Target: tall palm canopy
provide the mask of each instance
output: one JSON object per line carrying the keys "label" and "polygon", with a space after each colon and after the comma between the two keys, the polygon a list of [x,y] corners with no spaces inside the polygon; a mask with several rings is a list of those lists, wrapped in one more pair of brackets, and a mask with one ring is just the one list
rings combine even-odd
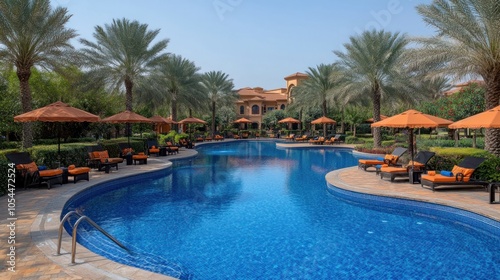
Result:
{"label": "tall palm canopy", "polygon": [[[373,104],[373,115],[374,121],[380,121],[380,116],[381,100],[383,95],[394,96],[400,95],[403,93],[408,93],[409,88],[406,84],[407,79],[401,71],[403,63],[403,54],[408,41],[405,35],[389,32],[372,30],[363,32],[361,35],[350,38],[350,43],[344,44],[346,52],[334,51],[334,54],[338,56],[339,60],[336,64],[340,67],[342,74],[342,79],[344,83],[343,91],[350,95],[355,95],[361,98],[369,96]],[[375,147],[381,147],[381,137],[380,128],[373,128],[374,144]],[[410,98],[412,94],[407,94],[402,98]]]}
{"label": "tall palm canopy", "polygon": [[[66,9],[60,7],[52,9],[49,0],[1,0],[0,5],[0,61],[16,67],[16,72],[20,82],[20,95],[23,112],[32,111],[32,97],[29,83],[32,67],[38,66],[58,71],[65,64],[74,52],[69,40],[76,36],[76,32],[72,29],[65,28],[65,25],[71,17]],[[30,123],[24,123],[23,128],[23,147],[28,148],[32,146],[32,131]]]}
{"label": "tall palm canopy", "polygon": [[211,72],[204,73],[201,78],[201,84],[204,90],[208,95],[211,102],[211,107],[212,117],[211,130],[213,136],[216,132],[216,105],[221,99],[225,99],[230,98],[234,87],[233,80],[229,79],[228,75],[220,71],[209,71]]}
{"label": "tall palm canopy", "polygon": [[[484,79],[486,86],[486,106],[488,110],[500,105],[500,2],[496,0],[434,0],[430,5],[419,5],[417,9],[427,23],[437,29],[437,35],[430,38],[421,38],[416,41],[422,46],[413,52],[412,59],[416,67],[427,69],[428,75],[453,75],[458,79],[471,75],[480,76]],[[486,135],[485,148],[500,157],[500,129],[488,129]]]}
{"label": "tall palm canopy", "polygon": [[132,112],[133,102],[133,88],[135,84],[144,80],[146,75],[152,71],[154,67],[167,60],[168,56],[166,53],[162,53],[166,48],[169,41],[166,39],[153,43],[160,31],[159,29],[155,30],[148,30],[148,25],[126,19],[114,19],[112,23],[104,25],[104,27],[96,26],[93,36],[96,41],[95,43],[81,38],[80,42],[86,47],[81,50],[84,60],[84,65],[90,69],[90,73],[99,79],[105,79],[106,83],[117,90],[125,85],[126,101],[126,109]]}
{"label": "tall palm canopy", "polygon": [[153,79],[156,80],[160,89],[166,90],[165,97],[171,104],[171,109],[172,119],[177,120],[178,118],[178,106],[183,105],[188,108],[195,107],[199,108],[206,104],[207,98],[202,89],[200,83],[201,78],[199,72],[198,74],[199,68],[193,62],[178,55],[171,55],[167,61],[162,63],[155,72]]}
{"label": "tall palm canopy", "polygon": [[[338,71],[334,65],[330,64],[321,64],[314,68],[310,67],[306,73],[309,77],[300,84],[294,88],[294,98],[297,104],[307,104],[311,106],[320,106],[322,111],[323,116],[327,116],[327,101],[333,98],[334,92],[336,85],[334,80],[335,76]],[[323,130],[326,134],[326,124],[323,124]]]}

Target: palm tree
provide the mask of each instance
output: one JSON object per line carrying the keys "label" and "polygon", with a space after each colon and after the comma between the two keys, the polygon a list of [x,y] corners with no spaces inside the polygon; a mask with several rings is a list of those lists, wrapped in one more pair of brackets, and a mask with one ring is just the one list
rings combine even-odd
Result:
{"label": "palm tree", "polygon": [[[486,85],[486,92],[485,97],[487,110],[500,105],[500,2],[496,0],[435,0],[430,4],[417,6],[417,10],[423,17],[424,21],[438,30],[438,34],[430,38],[422,38],[415,40],[423,46],[413,52],[412,57],[417,67],[427,69],[429,75],[453,75],[457,78],[462,78],[470,75],[482,77]],[[485,149],[500,157],[500,129],[488,129],[486,134]]]}
{"label": "palm tree", "polygon": [[351,127],[353,133],[353,137],[356,137],[356,126],[362,123],[367,119],[369,118],[367,112],[366,108],[364,108],[360,106],[353,105],[349,105],[345,107],[345,121],[352,126]]}
{"label": "palm tree", "polygon": [[[161,40],[153,44],[160,30],[148,30],[148,25],[126,19],[115,19],[111,25],[106,24],[104,27],[96,26],[93,36],[96,41],[95,43],[82,39],[79,41],[86,47],[81,50],[84,60],[84,65],[90,69],[90,73],[98,80],[104,79],[107,84],[116,89],[125,87],[126,97],[126,109],[132,111],[133,107],[133,90],[134,84],[139,83],[158,65],[167,59],[168,55],[163,52],[169,43],[168,39]],[[148,82],[153,81],[148,78]]]}
{"label": "palm tree", "polygon": [[161,88],[166,89],[166,93],[165,98],[171,103],[171,109],[172,119],[177,120],[178,114],[178,107],[183,104],[191,110],[193,107],[200,108],[204,107],[207,102],[207,96],[201,86],[201,76],[198,72],[200,68],[198,67],[192,62],[179,55],[171,55],[168,60],[160,65],[154,75],[154,79],[158,81],[158,84]]}
{"label": "palm tree", "polygon": [[[311,107],[320,106],[323,116],[327,116],[327,101],[333,98],[334,92],[336,85],[334,79],[338,71],[334,65],[330,64],[321,64],[314,68],[309,67],[306,73],[308,75],[308,79],[304,80],[302,83],[295,87],[293,93],[296,104],[306,104]],[[326,134],[326,124],[323,124],[323,130]]]}
{"label": "palm tree", "polygon": [[[344,44],[346,52],[334,51],[340,60],[336,63],[341,68],[343,84],[342,91],[347,94],[362,98],[370,97],[373,105],[373,115],[374,121],[380,121],[380,115],[381,101],[383,96],[412,98],[412,94],[402,94],[411,91],[407,86],[407,79],[403,73],[403,62],[402,55],[408,42],[405,35],[401,35],[398,33],[393,34],[389,32],[372,30],[363,32],[361,35],[350,38],[350,43]],[[380,128],[373,128],[374,147],[381,147],[381,135]]]}
{"label": "palm tree", "polygon": [[235,95],[231,93],[233,93],[234,84],[232,79],[229,79],[228,75],[220,71],[209,71],[211,72],[204,73],[201,78],[201,84],[204,90],[207,94],[211,102],[212,121],[211,125],[211,129],[212,137],[216,132],[216,105],[221,99],[225,99],[230,98],[235,99]]}
{"label": "palm tree", "polygon": [[[49,0],[2,0],[0,4],[0,61],[15,66],[20,85],[20,96],[23,112],[32,111],[32,96],[29,81],[31,74],[32,67],[39,66],[50,69],[59,70],[68,60],[74,52],[69,42],[77,33],[72,29],[64,28],[70,17],[66,8],[51,8]],[[23,147],[28,148],[32,146],[32,127],[30,123],[23,123]]]}

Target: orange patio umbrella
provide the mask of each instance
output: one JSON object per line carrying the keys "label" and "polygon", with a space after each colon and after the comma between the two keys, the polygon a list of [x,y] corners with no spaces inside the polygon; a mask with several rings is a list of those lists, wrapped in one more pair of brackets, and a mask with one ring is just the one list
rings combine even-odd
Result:
{"label": "orange patio umbrella", "polygon": [[[98,122],[100,118],[98,116],[77,108],[71,106],[67,104],[60,101],[58,101],[43,107],[22,114],[14,117],[14,122],[31,122],[35,121],[50,122]],[[58,156],[60,156],[60,135],[58,135]],[[58,134],[60,134],[60,127],[58,127]]]}
{"label": "orange patio umbrella", "polygon": [[[207,122],[203,120],[193,117],[189,117],[177,122],[180,124],[207,124]],[[189,132],[189,137],[191,140],[191,132],[188,126]]]}
{"label": "orange patio umbrella", "polygon": [[[364,121],[367,123],[373,123],[374,121],[374,119],[372,118],[370,118]],[[388,116],[382,115],[380,115],[381,120],[383,120],[387,118],[388,118]]]}
{"label": "orange patio umbrella", "polygon": [[[252,121],[248,119],[244,118],[241,118],[237,120],[232,123],[241,124],[245,124],[252,123]],[[238,128],[239,130],[239,125]]]}
{"label": "orange patio umbrella", "polygon": [[176,124],[178,123],[174,121],[170,118],[165,118],[158,115],[156,115],[154,116],[149,118],[153,123],[158,124]]}
{"label": "orange patio umbrella", "polygon": [[280,123],[300,123],[300,121],[296,119],[289,117],[286,118],[279,121],[277,122]]}
{"label": "orange patio umbrella", "polygon": [[143,116],[128,110],[124,111],[116,114],[101,120],[101,122],[112,123],[123,123],[127,124],[128,136],[128,142],[130,145],[130,124],[133,123],[154,123],[151,120]]}
{"label": "orange patio umbrella", "polygon": [[486,128],[500,128],[500,105],[491,109],[485,111],[481,113],[474,115],[458,121],[451,124],[448,127],[452,129],[469,128],[475,129]]}
{"label": "orange patio umbrella", "polygon": [[325,116],[322,117],[312,121],[311,124],[323,124],[323,136],[327,137],[326,136],[326,124],[336,124],[336,121]]}
{"label": "orange patio umbrella", "polygon": [[414,155],[413,145],[413,128],[431,128],[447,126],[452,123],[452,121],[431,115],[425,114],[416,110],[408,110],[404,112],[374,123],[370,127],[384,127],[403,128],[408,129],[410,133],[409,138],[410,153],[412,160]]}
{"label": "orange patio umbrella", "polygon": [[239,123],[237,124],[244,123],[252,123],[252,121],[245,118],[241,118],[237,120],[232,123]]}

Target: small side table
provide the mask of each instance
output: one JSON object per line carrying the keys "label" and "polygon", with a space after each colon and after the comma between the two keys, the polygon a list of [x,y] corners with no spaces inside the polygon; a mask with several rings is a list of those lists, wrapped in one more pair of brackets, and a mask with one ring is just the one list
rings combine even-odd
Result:
{"label": "small side table", "polygon": [[165,147],[160,147],[159,150],[160,150],[159,155],[160,156],[167,156],[167,148]]}
{"label": "small side table", "polygon": [[68,182],[68,168],[66,167],[59,167],[59,169],[61,169],[63,171],[62,176],[62,184],[67,184]]}
{"label": "small side table", "polygon": [[410,169],[409,172],[409,183],[413,184],[417,184],[421,182],[421,174],[424,172],[421,170],[416,170]]}
{"label": "small side table", "polygon": [[496,192],[500,189],[500,182],[493,182],[488,185],[489,195],[489,203],[491,204],[495,203],[499,203],[500,201],[500,194],[499,196],[499,200],[496,200],[495,197]]}
{"label": "small side table", "polygon": [[132,154],[127,154],[126,156],[125,154],[126,164],[127,165],[132,165],[133,163],[133,158]]}

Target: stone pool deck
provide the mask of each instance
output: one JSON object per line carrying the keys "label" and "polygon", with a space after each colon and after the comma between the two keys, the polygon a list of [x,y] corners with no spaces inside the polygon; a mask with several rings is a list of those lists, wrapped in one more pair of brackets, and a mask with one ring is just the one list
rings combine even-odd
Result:
{"label": "stone pool deck", "polygon": [[[2,244],[0,251],[2,258],[0,265],[0,279],[172,279],[172,278],[117,263],[94,254],[77,244],[77,264],[71,265],[71,238],[65,231],[63,235],[62,254],[56,255],[58,227],[61,210],[66,200],[79,191],[98,183],[144,172],[165,168],[171,164],[168,160],[194,156],[198,153],[194,150],[182,149],[178,155],[172,155],[165,157],[149,157],[147,165],[120,165],[119,170],[113,170],[108,174],[101,172],[91,171],[91,182],[83,181],[61,185],[56,185],[50,190],[43,188],[33,188],[16,191],[15,220],[15,249],[16,272],[9,272],[8,255],[10,251],[8,242],[10,234],[9,228],[7,195],[0,198],[4,209],[0,211],[1,226],[0,237]],[[488,193],[481,189],[469,189],[438,191],[434,192],[406,182],[398,182],[392,183],[386,180],[382,180],[372,172],[365,172],[355,167],[333,171],[327,174],[326,179],[330,184],[347,190],[378,195],[404,198],[437,203],[471,211],[491,218],[500,221],[500,204],[488,204]],[[317,145],[286,143],[281,142],[276,144],[283,148],[323,147]],[[334,147],[350,148],[350,145],[335,145]],[[227,140],[213,143],[222,143],[234,140]]]}

